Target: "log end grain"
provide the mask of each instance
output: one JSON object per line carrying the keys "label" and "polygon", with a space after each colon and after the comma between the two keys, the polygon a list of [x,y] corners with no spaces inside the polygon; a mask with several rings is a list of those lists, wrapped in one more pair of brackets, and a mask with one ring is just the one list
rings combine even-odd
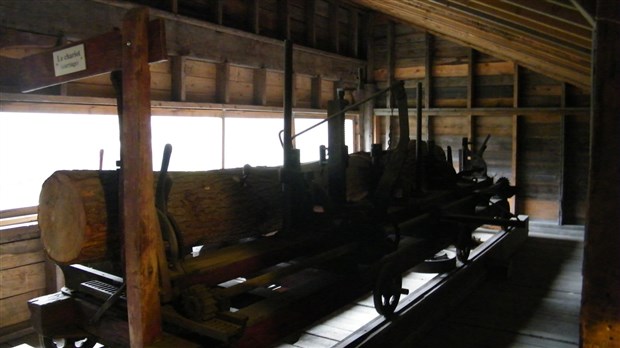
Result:
{"label": "log end grain", "polygon": [[38,217],[43,245],[49,257],[59,264],[66,264],[98,261],[107,256],[110,248],[110,235],[108,231],[108,209],[102,183],[106,181],[102,176],[111,176],[115,173],[100,172],[97,176],[91,171],[57,171],[44,182],[40,195]]}
{"label": "log end grain", "polygon": [[42,239],[46,251],[51,259],[59,263],[68,263],[75,259],[79,256],[84,239],[83,231],[86,224],[86,216],[80,194],[67,175],[60,172],[56,172],[44,182],[40,196],[38,216]]}

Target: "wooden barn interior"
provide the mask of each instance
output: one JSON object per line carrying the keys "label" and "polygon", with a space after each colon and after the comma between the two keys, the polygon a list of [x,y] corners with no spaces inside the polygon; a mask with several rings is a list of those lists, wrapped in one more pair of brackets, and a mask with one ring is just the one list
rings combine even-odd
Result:
{"label": "wooden barn interior", "polygon": [[357,347],[620,347],[620,0],[0,0],[0,347]]}

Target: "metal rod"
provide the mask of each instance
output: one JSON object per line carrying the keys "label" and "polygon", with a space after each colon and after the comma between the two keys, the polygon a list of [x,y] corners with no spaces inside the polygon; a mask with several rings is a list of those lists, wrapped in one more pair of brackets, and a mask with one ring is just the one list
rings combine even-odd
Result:
{"label": "metal rod", "polygon": [[[312,126],[292,136],[292,140],[299,136],[315,128],[331,119],[347,112],[358,107],[359,106],[383,94],[400,85],[405,83],[402,81],[397,81],[391,85],[358,102],[347,107],[339,111],[329,115],[323,120]],[[286,141],[286,135],[285,138]]]}

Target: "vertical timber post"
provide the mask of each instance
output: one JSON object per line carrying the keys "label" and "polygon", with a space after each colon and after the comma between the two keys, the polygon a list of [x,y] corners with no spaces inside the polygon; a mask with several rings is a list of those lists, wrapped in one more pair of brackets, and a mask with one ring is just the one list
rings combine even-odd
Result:
{"label": "vertical timber post", "polygon": [[281,173],[281,177],[284,201],[283,231],[289,234],[295,224],[295,216],[297,211],[295,197],[296,193],[295,180],[295,174],[299,168],[299,152],[294,149],[293,142],[293,114],[292,110],[293,106],[293,43],[289,40],[284,40],[284,91],[283,102],[284,112],[283,149],[283,167]]}
{"label": "vertical timber post", "polygon": [[[395,54],[395,24],[393,21],[389,21],[387,27],[387,52],[388,76],[388,86],[392,86],[395,81],[395,67],[396,63]],[[396,138],[396,130],[398,123],[398,118],[393,116],[385,117],[385,126],[387,149],[394,149],[397,143],[393,138]],[[388,108],[393,109],[395,105],[394,93],[391,89],[386,96],[386,104]]]}
{"label": "vertical timber post", "polygon": [[293,106],[293,71],[292,67],[293,63],[293,46],[291,40],[284,40],[284,54],[285,60],[284,64],[285,68],[284,77],[284,93],[283,97],[284,119],[284,145],[284,166],[286,167],[290,160],[290,153],[293,148],[292,138],[293,120],[292,110]]}
{"label": "vertical timber post", "polygon": [[[328,120],[328,192],[330,197],[336,205],[340,206],[346,203],[346,184],[347,150],[344,137],[345,133],[345,114],[343,113]],[[328,115],[332,115],[344,109],[348,103],[343,97],[344,91],[337,99],[328,102]]]}
{"label": "vertical timber post", "polygon": [[620,234],[618,230],[620,223],[620,183],[617,179],[620,175],[620,140],[618,136],[620,132],[620,65],[617,60],[620,53],[620,2],[616,1],[599,0],[591,3],[597,3],[593,41],[592,74],[592,102],[589,179],[583,272],[583,280],[580,329],[581,347],[617,347],[620,341]]}
{"label": "vertical timber post", "polygon": [[[518,173],[519,159],[518,153],[519,141],[519,123],[520,117],[517,113],[512,116],[512,129],[511,160],[511,170],[513,185],[518,185],[519,183]],[[513,108],[517,109],[521,104],[520,98],[521,98],[520,90],[521,70],[518,64],[515,63],[513,69]],[[517,206],[520,202],[516,195],[509,199],[512,214],[518,214],[520,210]]]}
{"label": "vertical timber post", "polygon": [[121,192],[121,224],[124,236],[126,289],[128,305],[129,336],[132,347],[141,347],[152,344],[162,335],[157,252],[160,241],[159,230],[155,207],[151,144],[150,109],[150,74],[148,62],[148,30],[149,16],[147,8],[137,8],[129,11],[122,20],[122,99],[122,115],[120,129],[122,173]]}

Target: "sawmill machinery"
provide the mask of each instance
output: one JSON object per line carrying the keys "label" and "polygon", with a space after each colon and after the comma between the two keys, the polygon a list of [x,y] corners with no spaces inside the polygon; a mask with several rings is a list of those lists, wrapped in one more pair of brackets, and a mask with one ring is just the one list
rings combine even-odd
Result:
{"label": "sawmill machinery", "polygon": [[[342,95],[328,105],[329,143],[320,149],[321,161],[301,164],[298,150],[293,145],[294,135],[291,128],[292,118],[286,95],[292,90],[285,75],[285,113],[282,143],[285,163],[280,167],[249,167],[201,172],[168,172],[172,146],[165,147],[161,170],[155,174],[155,208],[160,226],[160,252],[165,263],[158,266],[163,330],[203,346],[259,347],[271,345],[371,290],[377,312],[389,318],[394,312],[403,293],[400,274],[454,244],[459,261],[466,264],[470,250],[475,244],[471,232],[485,223],[509,228],[520,223],[511,218],[508,200],[516,191],[506,179],[489,178],[483,156],[488,138],[478,152],[473,152],[467,139],[463,139],[459,172],[454,171],[451,148],[445,151],[431,141],[421,141],[421,84],[418,88],[417,139],[410,140],[407,98],[403,82],[397,82],[369,98],[375,98],[391,92],[398,108],[398,139],[387,150],[376,144],[371,152],[348,153],[344,140],[344,114],[367,100],[349,106]],[[70,344],[81,340],[81,347],[93,346],[96,341],[109,346],[128,346],[126,286],[119,219],[118,184],[123,167],[116,171],[57,171],[44,183],[39,204],[39,223],[47,255],[62,268],[66,284],[60,292],[30,300],[33,324],[46,347],[55,347],[54,338],[63,338]],[[286,74],[292,75],[290,43],[286,44]]]}

